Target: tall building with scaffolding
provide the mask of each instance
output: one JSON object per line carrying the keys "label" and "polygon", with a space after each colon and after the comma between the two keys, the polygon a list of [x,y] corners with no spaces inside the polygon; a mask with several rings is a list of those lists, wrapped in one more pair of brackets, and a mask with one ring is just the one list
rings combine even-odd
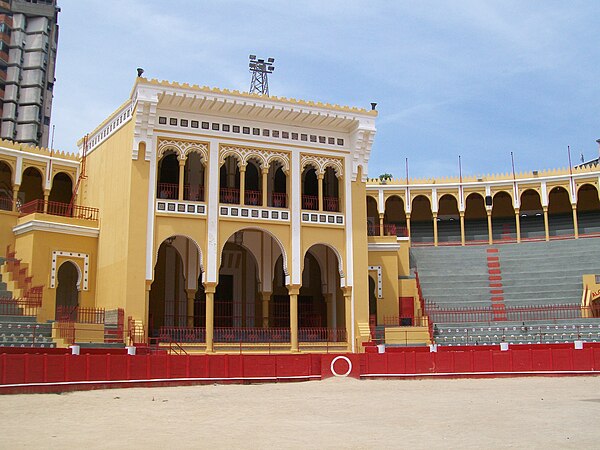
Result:
{"label": "tall building with scaffolding", "polygon": [[55,78],[55,66],[58,36],[58,26],[57,21],[59,10],[56,0],[13,0],[0,2],[0,87],[1,115],[0,138],[44,147],[48,147],[53,93]]}

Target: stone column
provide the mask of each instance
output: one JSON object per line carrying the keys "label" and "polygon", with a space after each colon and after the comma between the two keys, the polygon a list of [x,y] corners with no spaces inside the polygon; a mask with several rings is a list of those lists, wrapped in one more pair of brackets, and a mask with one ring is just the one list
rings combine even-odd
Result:
{"label": "stone column", "polygon": [[487,214],[488,230],[488,241],[489,245],[493,245],[493,237],[492,218],[492,211],[490,210],[486,210]]}
{"label": "stone column", "polygon": [[344,287],[343,290],[344,299],[345,321],[347,338],[348,350],[351,351],[352,349],[352,329],[353,325],[352,320],[352,304],[351,300],[352,292],[352,287]]}
{"label": "stone column", "polygon": [[577,206],[576,204],[572,204],[573,221],[574,229],[574,235],[575,239],[579,239],[578,225],[577,208],[576,210]]}
{"label": "stone column", "polygon": [[406,215],[406,219],[407,237],[409,238],[409,242],[411,237],[410,219],[410,213],[407,213]]}
{"label": "stone column", "polygon": [[516,237],[517,243],[520,243],[521,241],[521,237],[520,218],[520,211],[517,207],[517,209],[515,209],[515,215],[516,233]]}
{"label": "stone column", "polygon": [[184,199],[184,187],[185,163],[185,159],[181,160],[180,158],[179,163],[179,172],[178,193],[178,200],[181,201]]}
{"label": "stone column", "polygon": [[434,246],[438,246],[438,232],[437,217],[437,213],[433,213],[433,228]]}
{"label": "stone column", "polygon": [[466,239],[465,238],[465,216],[464,218],[465,213],[464,211],[460,211],[459,213],[460,217],[460,221],[461,239],[461,245],[464,246],[465,246]]}
{"label": "stone column", "polygon": [[206,352],[210,353],[214,352],[214,295],[216,288],[216,283],[213,282],[209,283],[205,283],[206,309],[206,323],[205,327],[206,333]]}
{"label": "stone column", "polygon": [[240,200],[239,204],[242,205],[246,204],[245,203],[245,176],[246,166],[242,164],[239,168],[240,176]]}
{"label": "stone column", "polygon": [[269,326],[269,304],[272,292],[263,292],[261,293],[262,299],[262,327],[264,328],[268,328]]}
{"label": "stone column", "polygon": [[262,206],[267,208],[268,204],[268,179],[269,167],[263,167],[262,170]]}
{"label": "stone column", "polygon": [[18,192],[19,194],[20,185],[16,185],[16,183],[13,187],[13,201],[12,210],[13,212],[17,212],[18,210],[17,211]]}
{"label": "stone column", "polygon": [[323,212],[324,208],[324,200],[323,187],[324,173],[318,173],[318,210]]}
{"label": "stone column", "polygon": [[300,286],[298,285],[288,285],[288,291],[290,299],[290,334],[291,352],[299,352],[298,325],[298,297]]}
{"label": "stone column", "polygon": [[380,213],[379,216],[379,228],[380,232],[379,234],[380,236],[384,236],[385,235],[384,228],[384,214]]}
{"label": "stone column", "polygon": [[195,298],[196,290],[192,289],[186,289],[187,299],[187,326],[189,327],[193,327],[194,325],[194,302]]}
{"label": "stone column", "polygon": [[545,240],[548,241],[549,241],[549,224],[548,211],[548,207],[544,205],[543,210],[544,219],[545,235]]}
{"label": "stone column", "polygon": [[45,189],[44,192],[44,199],[43,212],[46,213],[48,212],[48,203],[50,192],[50,190]]}

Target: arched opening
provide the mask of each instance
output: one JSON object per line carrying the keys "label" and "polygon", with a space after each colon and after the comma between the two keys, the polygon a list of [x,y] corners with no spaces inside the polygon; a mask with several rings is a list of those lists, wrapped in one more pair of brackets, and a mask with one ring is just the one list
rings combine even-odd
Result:
{"label": "arched opening", "polygon": [[187,156],[184,168],[184,200],[201,202],[204,201],[204,191],[205,169],[201,155],[196,152],[190,152]]}
{"label": "arched opening", "polygon": [[336,174],[334,169],[328,166],[325,170],[323,181],[323,208],[325,211],[338,212],[340,211],[339,184],[339,181]]}
{"label": "arched opening", "polygon": [[[19,189],[18,198],[18,202],[23,205],[36,200],[44,200],[43,179],[41,172],[38,169],[30,167],[23,172],[22,181]],[[37,210],[40,211],[44,211],[40,204]]]}
{"label": "arched opening", "polygon": [[52,187],[48,198],[49,202],[47,211],[51,214],[72,216],[72,211],[64,205],[70,205],[73,194],[73,184],[70,176],[65,173],[61,172],[55,175],[52,182]]}
{"label": "arched opening", "polygon": [[457,201],[454,195],[446,194],[439,198],[437,219],[438,223],[438,241],[451,243],[454,242],[461,242],[461,235],[460,218]]}
{"label": "arched opening", "polygon": [[290,342],[290,302],[287,293],[284,265],[284,253],[279,241],[266,231],[258,229],[243,229],[230,236],[222,249],[218,280],[214,300],[214,341],[223,343],[230,342]]}
{"label": "arched opening", "polygon": [[506,191],[500,191],[494,195],[492,207],[492,230],[493,240],[510,241],[516,241],[516,226],[515,215],[512,198]]}
{"label": "arched opening", "polygon": [[339,270],[339,260],[337,254],[329,246],[322,244],[316,244],[309,248],[305,255],[302,276],[302,283],[298,298],[298,315],[299,341],[325,341],[342,342],[346,341],[345,322],[345,307]]}
{"label": "arched opening", "polygon": [[286,208],[287,206],[287,178],[282,165],[279,161],[275,161],[270,164],[268,175],[267,187],[269,195],[269,206],[273,207]]}
{"label": "arched opening", "polygon": [[249,160],[246,166],[245,177],[245,195],[244,204],[253,206],[262,205],[262,183],[261,170],[258,164],[254,160]]}
{"label": "arched opening", "polygon": [[552,189],[549,194],[548,213],[548,218],[549,236],[570,236],[574,235],[574,227],[571,202],[569,192],[564,187],[558,186]]}
{"label": "arched opening", "polygon": [[240,172],[238,164],[238,161],[235,156],[231,155],[226,157],[220,169],[220,202],[230,204],[240,204]]}
{"label": "arched opening", "polygon": [[13,195],[12,171],[9,165],[3,161],[0,161],[0,210],[12,211]]}
{"label": "arched opening", "polygon": [[[171,236],[161,243],[154,269],[154,277],[149,296],[149,305],[148,328],[150,336],[180,340],[182,330],[192,326],[204,326],[195,307],[198,302],[203,301],[203,290],[199,289],[198,283],[201,279],[201,257],[199,249],[192,240],[184,236]],[[201,336],[196,336],[196,340],[201,340]],[[187,340],[193,340],[189,336]]]}
{"label": "arched opening", "polygon": [[302,209],[311,210],[318,210],[319,208],[318,194],[319,190],[318,185],[319,181],[317,175],[316,169],[310,166],[306,166],[302,173]]}
{"label": "arched opening", "polygon": [[158,174],[157,197],[161,199],[178,199],[179,191],[179,172],[180,168],[178,156],[174,151],[168,150],[158,162]]}
{"label": "arched opening", "polygon": [[488,234],[487,213],[483,196],[477,193],[471,193],[466,197],[465,204],[465,213],[464,218],[465,226],[465,242],[479,242],[488,241]]}
{"label": "arched opening", "polygon": [[379,236],[381,233],[379,220],[379,216],[377,202],[373,197],[367,196],[366,200],[367,220],[367,234],[370,236]]}
{"label": "arched opening", "polygon": [[579,233],[583,235],[600,233],[600,203],[598,191],[595,185],[585,184],[579,187],[577,198],[577,209]]}
{"label": "arched opening", "polygon": [[70,261],[65,261],[60,266],[57,273],[58,284],[56,290],[56,307],[55,314],[56,320],[67,321],[75,321],[77,317],[77,309],[79,301],[79,291],[78,287],[79,275],[79,271],[76,265]]}
{"label": "arched opening", "polygon": [[431,243],[434,241],[433,222],[433,216],[429,199],[423,195],[418,195],[412,200],[411,217],[411,234],[410,238],[413,243]]}
{"label": "arched opening", "polygon": [[376,283],[372,276],[368,275],[369,285],[369,320],[371,327],[376,326],[377,324],[377,302],[376,287]]}
{"label": "arched opening", "polygon": [[526,239],[545,238],[545,231],[542,204],[539,193],[533,189],[527,189],[521,194],[520,203],[520,208],[519,212],[520,216],[520,231],[522,239]]}
{"label": "arched opening", "polygon": [[399,196],[393,195],[387,199],[385,203],[384,226],[384,234],[395,234],[398,236],[407,236],[406,225],[406,217],[404,201]]}

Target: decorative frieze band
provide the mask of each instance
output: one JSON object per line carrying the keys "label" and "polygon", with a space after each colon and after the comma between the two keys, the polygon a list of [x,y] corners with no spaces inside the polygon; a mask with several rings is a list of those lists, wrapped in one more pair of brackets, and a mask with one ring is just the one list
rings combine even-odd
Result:
{"label": "decorative frieze band", "polygon": [[252,159],[257,160],[261,168],[269,168],[272,162],[277,161],[281,163],[283,171],[287,174],[289,172],[290,162],[288,153],[256,148],[239,146],[221,145],[219,153],[219,165],[224,164],[225,160],[228,156],[234,156],[239,162],[239,166],[246,166],[249,160]]}
{"label": "decorative frieze band", "polygon": [[343,176],[343,162],[341,159],[337,158],[316,155],[302,154],[300,162],[302,172],[306,166],[310,166],[314,168],[318,174],[324,174],[326,169],[330,167],[334,170],[336,175],[338,178]]}
{"label": "decorative frieze band", "polygon": [[186,141],[173,139],[160,139],[158,143],[157,158],[159,159],[168,151],[174,151],[178,156],[178,160],[184,160],[187,158],[188,154],[194,152],[199,154],[204,162],[208,161],[208,146],[206,143],[190,141]]}
{"label": "decorative frieze band", "polygon": [[52,254],[51,273],[50,288],[55,288],[57,281],[57,263],[58,257],[62,257],[67,258],[67,260],[75,258],[83,259],[83,274],[81,270],[78,264],[75,265],[78,271],[78,275],[77,286],[79,290],[83,289],[84,291],[88,291],[89,267],[89,255],[84,253],[61,251],[53,251]]}

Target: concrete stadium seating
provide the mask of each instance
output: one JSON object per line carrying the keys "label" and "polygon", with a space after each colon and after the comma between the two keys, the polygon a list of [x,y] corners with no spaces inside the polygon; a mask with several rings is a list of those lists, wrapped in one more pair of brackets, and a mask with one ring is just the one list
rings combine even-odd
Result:
{"label": "concrete stadium seating", "polygon": [[44,324],[37,323],[35,317],[25,316],[20,316],[0,315],[0,347],[26,347],[49,348],[55,347],[52,337],[52,324],[48,323]]}

